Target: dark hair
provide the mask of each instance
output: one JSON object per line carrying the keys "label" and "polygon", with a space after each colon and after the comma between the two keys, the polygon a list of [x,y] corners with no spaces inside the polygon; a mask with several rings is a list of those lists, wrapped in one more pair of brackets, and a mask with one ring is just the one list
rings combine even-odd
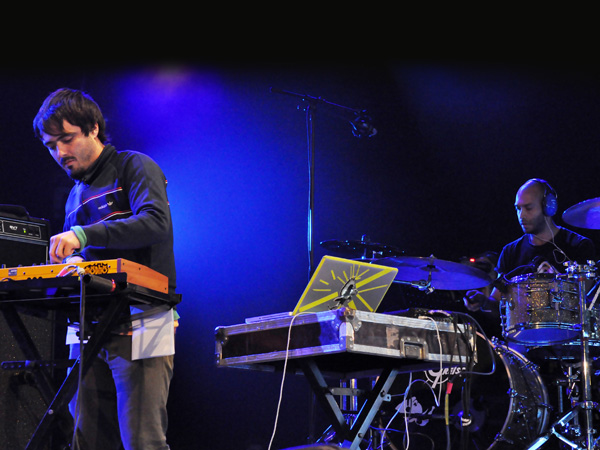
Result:
{"label": "dark hair", "polygon": [[105,145],[108,141],[108,135],[106,133],[106,124],[102,113],[96,102],[87,94],[81,91],[67,88],[61,88],[50,94],[44,101],[33,121],[33,127],[35,135],[41,139],[41,134],[44,132],[51,135],[58,135],[64,131],[63,124],[63,119],[71,124],[80,127],[86,137],[93,129],[97,123],[99,128],[98,138]]}

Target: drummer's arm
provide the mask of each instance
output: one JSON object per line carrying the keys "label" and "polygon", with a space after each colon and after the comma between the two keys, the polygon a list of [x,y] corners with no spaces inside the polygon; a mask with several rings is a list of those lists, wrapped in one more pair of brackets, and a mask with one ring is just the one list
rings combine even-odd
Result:
{"label": "drummer's arm", "polygon": [[468,290],[463,298],[465,306],[468,310],[473,312],[481,310],[484,311],[493,311],[498,309],[498,305],[501,299],[502,294],[495,286],[489,296],[487,296],[480,291],[476,290]]}

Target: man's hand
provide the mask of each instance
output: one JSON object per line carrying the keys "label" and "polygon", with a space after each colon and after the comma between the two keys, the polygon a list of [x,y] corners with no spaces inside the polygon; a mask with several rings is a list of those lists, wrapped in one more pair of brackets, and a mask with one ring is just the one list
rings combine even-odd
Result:
{"label": "man's hand", "polygon": [[80,249],[81,244],[76,235],[73,231],[67,231],[51,237],[50,242],[49,254],[50,260],[53,264],[61,263],[63,259],[73,254],[74,251]]}
{"label": "man's hand", "polygon": [[475,290],[470,290],[465,293],[464,300],[464,304],[466,308],[470,311],[475,312],[480,310],[484,306],[489,302],[489,298],[479,291]]}

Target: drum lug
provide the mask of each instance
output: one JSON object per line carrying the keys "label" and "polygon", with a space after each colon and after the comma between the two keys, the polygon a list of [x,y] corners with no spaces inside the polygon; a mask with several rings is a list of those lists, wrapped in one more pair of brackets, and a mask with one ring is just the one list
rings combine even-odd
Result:
{"label": "drum lug", "polygon": [[512,398],[526,399],[526,397],[522,395],[521,395],[514,389],[510,388],[507,392],[507,393],[511,399]]}
{"label": "drum lug", "polygon": [[524,368],[534,371],[534,372],[539,370],[539,365],[533,362],[526,360],[528,361],[524,364]]}
{"label": "drum lug", "polygon": [[510,398],[517,399],[519,400],[512,410],[515,414],[520,415],[524,415],[531,412],[531,408],[528,407],[521,402],[528,400],[528,398],[526,395],[520,394],[514,389],[510,388],[507,392]]}
{"label": "drum lug", "polygon": [[496,336],[492,336],[491,341],[497,353],[511,357],[510,350],[507,344],[503,341],[499,340]]}
{"label": "drum lug", "polygon": [[539,406],[539,408],[545,409],[547,411],[553,411],[554,409],[555,408],[551,405],[546,403],[540,403]]}
{"label": "drum lug", "polygon": [[494,439],[494,442],[505,442],[511,445],[514,445],[514,441],[511,440],[505,437],[504,436],[502,433],[497,433]]}

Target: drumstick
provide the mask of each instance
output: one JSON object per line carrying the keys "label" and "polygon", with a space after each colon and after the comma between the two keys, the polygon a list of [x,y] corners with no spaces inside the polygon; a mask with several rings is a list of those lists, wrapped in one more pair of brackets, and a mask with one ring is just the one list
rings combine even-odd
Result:
{"label": "drumstick", "polygon": [[599,295],[600,291],[600,289],[597,288],[593,299],[588,308],[588,310],[591,310],[593,308],[596,301]]}

